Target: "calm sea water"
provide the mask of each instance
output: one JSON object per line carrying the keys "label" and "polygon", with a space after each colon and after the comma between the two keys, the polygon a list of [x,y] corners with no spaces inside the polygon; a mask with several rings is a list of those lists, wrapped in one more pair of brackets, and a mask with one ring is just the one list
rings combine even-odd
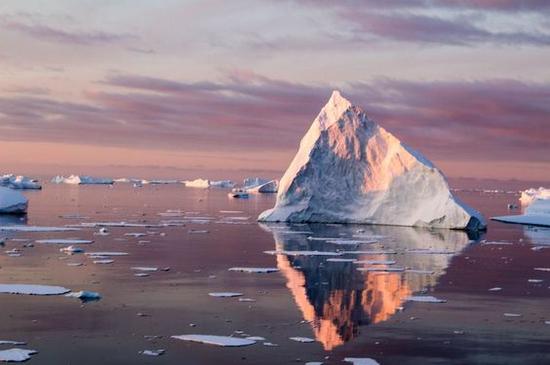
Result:
{"label": "calm sea water", "polygon": [[[85,303],[61,296],[0,295],[0,340],[22,340],[38,352],[29,363],[46,364],[289,364],[322,361],[326,364],[343,364],[344,357],[370,357],[382,364],[550,364],[550,305],[550,272],[533,270],[550,266],[550,240],[550,231],[491,222],[487,233],[478,236],[455,231],[433,231],[405,228],[328,225],[259,225],[254,221],[258,213],[274,205],[274,195],[251,196],[248,200],[229,199],[224,190],[201,190],[172,185],[146,186],[137,190],[126,184],[107,186],[46,185],[43,191],[25,192],[31,202],[26,225],[59,226],[89,222],[124,222],[147,223],[154,226],[109,228],[110,235],[97,235],[98,227],[71,232],[11,234],[0,255],[0,283],[59,285],[75,290],[97,291],[104,297],[99,301]],[[74,238],[95,240],[93,244],[80,246],[87,251],[120,251],[128,253],[107,265],[97,265],[83,254],[68,256],[58,251],[63,245],[34,243],[34,247],[24,247],[24,238],[33,241],[46,238]],[[458,192],[461,198],[487,215],[508,214],[506,205],[519,197],[509,193]],[[185,334],[260,336],[266,339],[248,347],[229,348],[174,340],[170,336]],[[334,256],[269,255],[264,250],[329,252],[356,251],[370,252]],[[234,266],[279,268],[277,273],[259,274],[227,271]],[[171,270],[154,272],[146,277],[136,277],[133,266],[152,266]],[[238,292],[255,301],[210,297],[210,292]],[[432,295],[446,303],[421,303],[405,301],[409,296]],[[139,354],[145,349],[166,349],[166,354],[154,358]],[[298,343],[288,338],[297,336],[315,339],[312,343]],[[22,257],[8,257],[3,251],[20,248]],[[392,272],[359,271],[387,267],[405,270]],[[160,221],[169,221],[173,226],[155,227]],[[332,259],[358,259],[362,264]],[[84,265],[76,267],[66,264],[78,262]],[[264,346],[265,341],[279,346]]]}

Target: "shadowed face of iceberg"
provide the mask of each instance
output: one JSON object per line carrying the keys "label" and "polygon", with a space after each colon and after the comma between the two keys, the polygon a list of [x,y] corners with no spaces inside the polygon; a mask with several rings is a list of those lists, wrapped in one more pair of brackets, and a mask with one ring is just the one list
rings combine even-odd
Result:
{"label": "shadowed face of iceberg", "polygon": [[327,351],[357,337],[361,327],[387,320],[398,311],[408,297],[426,288],[435,286],[439,277],[444,273],[452,257],[462,251],[472,240],[467,233],[460,231],[419,229],[400,227],[313,224],[303,225],[262,224],[262,227],[273,233],[275,244],[278,268],[285,277],[289,288],[305,320],[311,323],[316,338]]}

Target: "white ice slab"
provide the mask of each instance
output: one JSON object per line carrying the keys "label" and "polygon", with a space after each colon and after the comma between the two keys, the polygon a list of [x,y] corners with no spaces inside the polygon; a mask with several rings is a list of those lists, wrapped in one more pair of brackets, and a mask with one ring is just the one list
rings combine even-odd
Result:
{"label": "white ice slab", "polygon": [[376,360],[369,358],[356,358],[348,357],[343,359],[344,362],[349,362],[353,364],[354,365],[381,365]]}
{"label": "white ice slab", "polygon": [[231,297],[238,297],[243,295],[243,293],[233,292],[212,292],[208,294],[210,295],[209,296],[222,298]]}
{"label": "white ice slab", "polygon": [[13,294],[38,295],[59,295],[68,293],[71,290],[60,286],[37,285],[33,284],[0,284],[0,293]]}
{"label": "white ice slab", "polygon": [[305,337],[289,337],[290,340],[303,343],[310,343],[315,342],[315,340],[311,338]]}
{"label": "white ice slab", "polygon": [[446,303],[446,300],[435,298],[437,297],[431,296],[410,296],[405,300],[414,302],[431,303]]}
{"label": "white ice slab", "polygon": [[186,341],[196,342],[226,347],[239,347],[252,345],[256,343],[256,341],[244,338],[239,338],[226,336],[206,335],[192,334],[187,335],[183,335],[171,336],[171,338]]}
{"label": "white ice slab", "polygon": [[29,360],[31,356],[38,352],[35,350],[24,349],[12,348],[13,349],[4,350],[0,351],[0,362],[23,362]]}

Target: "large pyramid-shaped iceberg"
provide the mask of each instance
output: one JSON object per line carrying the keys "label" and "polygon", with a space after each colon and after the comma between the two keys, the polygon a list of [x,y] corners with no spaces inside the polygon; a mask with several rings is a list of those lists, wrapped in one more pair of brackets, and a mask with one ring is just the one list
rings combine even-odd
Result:
{"label": "large pyramid-shaped iceberg", "polygon": [[321,111],[300,143],[300,148],[280,182],[275,207],[262,213],[259,221],[355,223],[475,230],[483,229],[487,226],[481,214],[466,205],[452,195],[445,177],[433,164],[418,152],[403,144],[394,136],[368,118],[362,109],[353,105],[335,90],[329,101]]}

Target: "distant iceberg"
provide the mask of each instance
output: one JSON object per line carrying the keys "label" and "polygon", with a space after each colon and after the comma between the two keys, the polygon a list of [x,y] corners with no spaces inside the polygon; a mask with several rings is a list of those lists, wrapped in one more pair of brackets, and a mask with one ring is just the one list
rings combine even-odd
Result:
{"label": "distant iceberg", "polygon": [[300,143],[300,148],[280,182],[276,205],[259,216],[259,221],[311,222],[373,224],[473,230],[483,230],[487,226],[481,214],[464,204],[451,193],[444,175],[423,155],[402,143],[393,135],[368,118],[362,109],[352,104],[335,91],[326,105],[321,111]]}
{"label": "distant iceberg", "polygon": [[59,176],[55,176],[51,181],[52,183],[61,184],[85,185],[100,184],[105,184],[109,185],[114,183],[114,180],[109,178],[101,178],[88,176],[70,175],[69,177]]}
{"label": "distant iceberg", "polygon": [[249,189],[254,188],[267,183],[270,182],[270,179],[267,179],[259,177],[248,177],[243,180],[243,188],[245,189]]}
{"label": "distant iceberg", "polygon": [[208,188],[210,185],[210,181],[206,179],[197,178],[199,179],[191,180],[187,180],[183,181],[186,187],[203,188]]}
{"label": "distant iceberg", "polygon": [[227,188],[232,188],[236,185],[235,184],[233,181],[229,180],[219,180],[217,181],[210,181],[210,187]]}
{"label": "distant iceberg", "polygon": [[254,187],[248,188],[246,188],[246,191],[252,193],[277,193],[278,187],[278,181],[276,180],[272,180],[262,184]]}
{"label": "distant iceberg", "polygon": [[14,189],[41,189],[42,187],[40,183],[36,180],[28,177],[22,176],[17,176],[13,174],[7,174],[0,177],[0,186],[7,187]]}
{"label": "distant iceberg", "polygon": [[520,200],[523,206],[527,206],[523,215],[513,215],[492,217],[493,220],[508,223],[542,226],[550,226],[550,189],[541,188],[537,189],[529,189],[522,192]]}
{"label": "distant iceberg", "polygon": [[17,191],[4,187],[0,187],[0,214],[23,214],[27,212],[28,200],[24,195]]}

